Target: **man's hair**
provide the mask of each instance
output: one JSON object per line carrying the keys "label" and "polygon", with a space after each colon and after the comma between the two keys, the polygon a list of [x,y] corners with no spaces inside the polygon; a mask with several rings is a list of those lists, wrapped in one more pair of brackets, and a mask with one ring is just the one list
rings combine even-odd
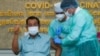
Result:
{"label": "man's hair", "polygon": [[40,26],[40,22],[39,18],[38,18],[34,16],[31,16],[27,18],[26,21],[26,25],[28,25],[28,21],[31,20],[35,20],[33,19],[37,20],[39,28]]}

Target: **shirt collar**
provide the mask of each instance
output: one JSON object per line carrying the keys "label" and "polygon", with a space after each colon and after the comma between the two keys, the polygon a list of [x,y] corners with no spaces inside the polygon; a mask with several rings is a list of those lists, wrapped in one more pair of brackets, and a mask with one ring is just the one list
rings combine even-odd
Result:
{"label": "shirt collar", "polygon": [[[41,35],[38,33],[34,39],[37,38],[41,38]],[[32,36],[31,38],[29,34],[27,37],[29,39],[33,39]]]}
{"label": "shirt collar", "polygon": [[79,12],[81,9],[80,7],[77,7],[75,13],[75,14]]}

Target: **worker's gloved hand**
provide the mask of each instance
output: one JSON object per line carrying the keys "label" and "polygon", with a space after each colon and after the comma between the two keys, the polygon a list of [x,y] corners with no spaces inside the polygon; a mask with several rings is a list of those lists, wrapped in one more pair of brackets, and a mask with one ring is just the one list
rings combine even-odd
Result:
{"label": "worker's gloved hand", "polygon": [[55,44],[61,44],[61,40],[60,37],[56,36],[55,36],[54,40]]}
{"label": "worker's gloved hand", "polygon": [[59,35],[61,34],[62,28],[63,27],[59,26],[56,31],[56,33],[55,31],[56,35],[60,36]]}

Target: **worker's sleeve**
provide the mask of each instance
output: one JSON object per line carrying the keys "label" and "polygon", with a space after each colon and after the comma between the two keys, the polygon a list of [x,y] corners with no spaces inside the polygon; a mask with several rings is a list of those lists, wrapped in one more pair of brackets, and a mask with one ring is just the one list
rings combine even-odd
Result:
{"label": "worker's sleeve", "polygon": [[48,33],[52,39],[53,37],[54,39],[54,31],[51,25],[51,23],[48,29]]}
{"label": "worker's sleeve", "polygon": [[83,27],[84,27],[86,22],[85,17],[81,15],[77,15],[77,17],[73,18],[73,26],[71,27],[72,29],[70,33],[65,37],[64,38],[63,40],[62,38],[62,45],[66,45],[73,44],[74,42],[74,45],[76,41],[77,42],[78,41],[80,37],[79,37],[82,31]]}

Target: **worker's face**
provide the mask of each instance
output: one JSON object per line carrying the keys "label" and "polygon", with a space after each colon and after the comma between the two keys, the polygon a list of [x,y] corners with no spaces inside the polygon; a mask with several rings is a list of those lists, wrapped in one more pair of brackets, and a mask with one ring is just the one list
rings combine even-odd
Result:
{"label": "worker's face", "polygon": [[39,25],[37,20],[35,19],[31,19],[27,21],[29,22],[28,23],[26,27],[30,35],[36,35],[38,33],[39,29]]}
{"label": "worker's face", "polygon": [[59,21],[61,21],[65,19],[65,17],[66,17],[64,12],[55,12],[56,16],[56,19]]}
{"label": "worker's face", "polygon": [[64,10],[67,17],[68,16],[72,16],[74,13],[74,8],[68,8]]}

